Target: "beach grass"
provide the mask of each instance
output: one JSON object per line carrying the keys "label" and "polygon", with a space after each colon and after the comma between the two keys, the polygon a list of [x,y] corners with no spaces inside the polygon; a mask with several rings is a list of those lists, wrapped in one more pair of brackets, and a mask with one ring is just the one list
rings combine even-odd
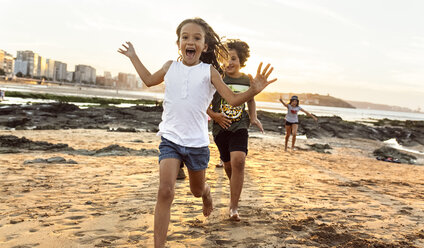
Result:
{"label": "beach grass", "polygon": [[73,103],[71,102],[86,103],[91,103],[103,105],[116,104],[126,104],[147,105],[151,104],[158,105],[162,103],[154,100],[147,100],[143,99],[135,100],[126,99],[112,98],[90,97],[75,96],[50,94],[48,93],[35,93],[27,92],[11,91],[7,91],[5,95],[7,97],[11,97],[28,98],[35,99],[54,100],[60,102]]}

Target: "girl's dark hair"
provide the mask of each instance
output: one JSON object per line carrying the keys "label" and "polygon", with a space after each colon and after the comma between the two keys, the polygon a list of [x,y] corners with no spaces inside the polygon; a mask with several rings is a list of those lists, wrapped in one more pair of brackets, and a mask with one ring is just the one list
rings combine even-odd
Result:
{"label": "girl's dark hair", "polygon": [[290,104],[294,101],[297,101],[296,107],[299,106],[299,100],[297,99],[290,99],[289,105]]}
{"label": "girl's dark hair", "polygon": [[[223,69],[222,71],[221,65],[227,60],[228,56],[228,52],[224,44],[222,44],[220,37],[216,34],[214,30],[202,19],[197,17],[192,19],[187,19],[180,23],[176,31],[178,37],[177,42],[179,41],[180,37],[181,30],[184,25],[189,23],[193,23],[201,26],[205,34],[205,42],[208,46],[207,51],[202,53],[200,57],[200,60],[205,63],[211,64],[220,74],[223,74]],[[182,58],[181,54],[177,60],[180,61]]]}
{"label": "girl's dark hair", "polygon": [[247,43],[242,41],[238,39],[228,39],[225,43],[227,46],[228,50],[235,50],[240,61],[240,66],[243,67],[245,66],[245,63],[250,56],[250,51],[249,47]]}

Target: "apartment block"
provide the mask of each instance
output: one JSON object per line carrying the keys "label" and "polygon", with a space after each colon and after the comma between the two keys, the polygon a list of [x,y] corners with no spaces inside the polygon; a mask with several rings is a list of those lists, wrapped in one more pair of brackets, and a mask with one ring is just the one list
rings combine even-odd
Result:
{"label": "apartment block", "polygon": [[0,50],[0,69],[2,69],[5,73],[6,76],[11,77],[13,76],[14,68],[14,59],[12,55],[2,50]]}
{"label": "apartment block", "polygon": [[82,83],[93,83],[93,85],[96,81],[96,69],[90,66],[86,65],[76,65],[75,67],[74,80],[75,82]]}

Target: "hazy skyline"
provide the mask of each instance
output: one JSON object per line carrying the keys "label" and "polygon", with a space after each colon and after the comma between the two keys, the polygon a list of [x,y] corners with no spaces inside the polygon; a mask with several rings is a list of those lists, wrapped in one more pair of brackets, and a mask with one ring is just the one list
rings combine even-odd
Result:
{"label": "hazy skyline", "polygon": [[67,63],[69,71],[73,71],[75,64],[86,64],[95,67],[98,75],[110,70],[115,76],[118,72],[135,73],[130,61],[116,51],[124,41],[132,41],[141,60],[151,72],[158,70],[167,60],[178,58],[175,29],[182,20],[198,16],[207,21],[220,36],[242,39],[250,45],[251,55],[244,72],[254,74],[259,61],[270,62],[275,67],[274,76],[280,79],[266,91],[329,94],[339,98],[424,109],[424,18],[421,12],[424,8],[424,2],[418,0],[402,1],[345,0],[311,1],[298,0],[228,1],[144,1],[129,0],[119,1],[98,0],[56,1],[0,0],[2,8],[0,48],[16,56],[16,50],[32,50],[42,56]]}

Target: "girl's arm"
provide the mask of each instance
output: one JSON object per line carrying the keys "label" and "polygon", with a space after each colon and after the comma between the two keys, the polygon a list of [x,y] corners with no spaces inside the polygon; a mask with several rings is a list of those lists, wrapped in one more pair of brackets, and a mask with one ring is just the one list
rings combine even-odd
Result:
{"label": "girl's arm", "polygon": [[121,48],[117,51],[126,56],[130,59],[138,74],[144,83],[149,87],[160,84],[164,81],[164,77],[167,71],[172,63],[172,61],[169,61],[164,64],[161,69],[156,72],[152,75],[142,63],[138,57],[133,46],[130,42],[126,42],[128,46],[127,47],[124,43],[123,46],[126,50],[125,50]]}
{"label": "girl's arm", "polygon": [[248,90],[242,93],[234,93],[222,80],[221,76],[215,68],[211,66],[211,79],[212,83],[215,87],[218,92],[230,105],[234,106],[238,106],[251,99],[257,94],[259,93],[267,86],[271,83],[276,81],[278,79],[275,79],[268,81],[267,80],[273,69],[272,67],[268,72],[270,65],[269,63],[263,70],[261,74],[262,63],[261,62],[258,68],[257,74],[254,79],[249,73],[250,82],[250,86]]}
{"label": "girl's arm", "polygon": [[288,106],[283,100],[281,95],[279,100],[287,109],[288,107]]}
{"label": "girl's arm", "polygon": [[249,114],[250,119],[250,123],[253,125],[255,125],[260,129],[263,134],[264,132],[264,131],[263,127],[261,123],[257,117],[256,107],[256,103],[254,99],[252,99],[247,102]]}
{"label": "girl's arm", "polygon": [[302,111],[307,114],[307,115],[311,117],[317,122],[318,118],[317,120],[317,117],[316,117],[307,111],[302,108],[301,111]]}
{"label": "girl's arm", "polygon": [[207,114],[216,122],[224,129],[228,129],[229,128],[231,124],[231,120],[226,117],[223,113],[219,113],[215,112],[210,108],[207,109]]}

